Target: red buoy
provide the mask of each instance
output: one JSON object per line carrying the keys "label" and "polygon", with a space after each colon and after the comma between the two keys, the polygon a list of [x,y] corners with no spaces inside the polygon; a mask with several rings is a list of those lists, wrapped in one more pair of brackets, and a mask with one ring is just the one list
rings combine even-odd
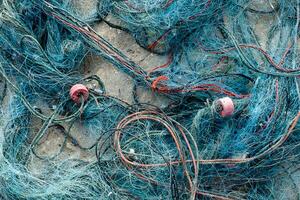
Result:
{"label": "red buoy", "polygon": [[231,98],[227,97],[223,97],[225,98],[222,98],[218,100],[217,99],[217,103],[220,107],[220,114],[222,117],[226,117],[231,116],[234,112],[234,104]]}
{"label": "red buoy", "polygon": [[81,95],[83,98],[85,102],[88,98],[89,94],[88,88],[85,85],[81,84],[77,84],[71,87],[73,88],[70,89],[70,93],[69,93],[71,98],[75,103],[79,104],[81,99]]}

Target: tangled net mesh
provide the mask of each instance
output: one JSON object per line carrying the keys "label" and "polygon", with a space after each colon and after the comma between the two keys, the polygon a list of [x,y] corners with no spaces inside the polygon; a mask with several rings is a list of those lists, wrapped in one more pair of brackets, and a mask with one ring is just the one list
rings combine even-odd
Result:
{"label": "tangled net mesh", "polygon": [[[141,0],[98,0],[97,15],[85,20],[77,12],[71,1],[55,0],[2,0],[0,10],[0,66],[2,94],[0,148],[0,198],[5,199],[224,199],[276,199],[278,195],[278,179],[289,175],[299,164],[299,133],[300,101],[299,78],[300,74],[299,57],[299,40],[300,5],[299,0],[266,1],[268,9],[253,7],[250,0]],[[133,79],[136,86],[148,88],[168,98],[171,102],[163,108],[139,102],[130,103],[108,94],[102,81],[97,75],[84,76],[83,61],[91,54],[100,56]],[[141,47],[153,53],[168,56],[167,62],[160,66],[153,66],[152,70],[146,70],[93,30],[92,25],[100,20],[112,27],[125,31],[131,35]],[[253,16],[258,20],[263,15],[273,16],[273,23],[269,25],[265,45],[259,40],[251,21]],[[81,94],[79,104],[70,99],[70,88],[77,83],[86,85],[89,91],[88,100]],[[223,97],[231,97],[235,109],[228,117],[221,114],[223,108],[218,100]],[[75,148],[90,156],[84,157],[69,154]],[[293,185],[295,199],[300,198],[297,186]],[[51,134],[55,143],[48,143]],[[82,142],[82,137],[87,138],[89,142]],[[78,128],[84,130],[76,134]]]}

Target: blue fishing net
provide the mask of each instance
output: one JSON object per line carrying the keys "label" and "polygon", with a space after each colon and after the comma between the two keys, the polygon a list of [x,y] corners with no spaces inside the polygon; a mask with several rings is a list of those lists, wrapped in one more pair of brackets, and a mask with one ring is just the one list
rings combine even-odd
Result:
{"label": "blue fishing net", "polygon": [[[0,198],[5,199],[276,199],[276,185],[280,178],[299,165],[299,109],[300,105],[298,40],[299,36],[300,6],[298,1],[279,0],[275,3],[266,0],[267,9],[253,6],[252,2],[247,0],[214,1],[208,0],[122,0],[98,0],[98,15],[88,19],[80,17],[71,1],[53,0],[2,0],[0,10],[0,71],[3,84],[1,101],[5,101],[1,107],[0,162]],[[133,79],[136,86],[149,88],[171,100],[165,108],[139,102],[129,103],[107,94],[104,83],[97,75],[85,76],[83,63],[89,54],[100,56]],[[147,71],[93,30],[92,25],[100,21],[112,27],[128,32],[140,46],[155,54],[165,54],[168,58],[167,63]],[[266,15],[274,18],[267,31],[264,45],[253,23],[253,16],[257,20]],[[82,91],[77,97],[70,96],[70,88],[76,84],[85,85],[90,93],[86,99]],[[57,146],[50,144],[52,150],[41,151],[53,133],[55,142],[60,142]],[[89,157],[71,155],[72,149],[78,149]],[[234,105],[232,112],[226,110],[229,103]],[[112,16],[121,23],[110,21]],[[223,104],[225,96],[229,102]],[[75,102],[73,98],[78,98],[80,102]],[[296,188],[294,194],[299,195]]]}

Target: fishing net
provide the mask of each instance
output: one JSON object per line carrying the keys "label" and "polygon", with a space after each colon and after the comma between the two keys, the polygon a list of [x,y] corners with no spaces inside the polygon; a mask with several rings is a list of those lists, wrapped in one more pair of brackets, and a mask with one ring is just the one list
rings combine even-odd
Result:
{"label": "fishing net", "polygon": [[[247,0],[214,1],[208,0],[122,0],[98,0],[97,13],[82,17],[72,1],[54,0],[2,0],[0,8],[0,66],[1,80],[0,187],[0,198],[6,199],[276,199],[284,186],[278,186],[279,179],[289,176],[299,165],[299,119],[300,115],[299,62],[299,41],[300,3],[296,0],[263,1],[266,7],[260,7]],[[169,99],[168,106],[158,107],[148,103],[143,103],[135,96],[135,103],[127,102],[109,94],[102,79],[96,75],[87,75],[83,62],[91,55],[99,56],[130,77],[134,82],[135,87],[144,87]],[[147,69],[134,61],[94,30],[93,25],[98,22],[105,23],[112,27],[126,32],[132,36],[141,47],[154,54],[164,55],[168,58],[165,64]],[[253,23],[253,18],[258,21],[266,15],[273,17],[264,34],[265,42],[261,41],[261,34]],[[291,189],[293,194],[290,199],[300,198],[296,184]]]}

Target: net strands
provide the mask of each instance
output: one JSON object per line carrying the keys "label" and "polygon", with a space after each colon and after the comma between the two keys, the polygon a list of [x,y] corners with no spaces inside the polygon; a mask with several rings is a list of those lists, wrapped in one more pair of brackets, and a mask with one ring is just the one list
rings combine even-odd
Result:
{"label": "net strands", "polygon": [[[81,20],[69,2],[56,0],[46,1],[24,0],[12,1],[2,0],[1,5],[0,25],[1,58],[0,73],[12,96],[3,88],[3,99],[8,98],[8,107],[1,106],[3,130],[0,136],[0,198],[5,199],[215,199],[276,199],[276,179],[286,176],[287,171],[299,165],[299,81],[299,49],[298,45],[300,12],[300,2],[281,0],[269,11],[259,11],[250,7],[250,1],[174,1],[142,1],[128,0],[120,1],[100,0],[98,11],[99,18],[87,21]],[[103,57],[118,69],[130,75],[136,84],[147,87],[172,99],[170,105],[163,109],[147,104],[139,103],[131,104],[107,94],[102,80],[98,76],[82,77],[82,62],[90,52]],[[146,71],[94,31],[90,21],[102,20],[113,27],[124,30],[131,34],[142,47],[154,53],[169,55],[166,64],[154,67],[152,71]],[[276,21],[269,30],[265,49],[261,46],[249,18],[249,12],[253,15],[275,15]],[[90,96],[85,100],[82,95],[78,104],[69,97],[69,88],[78,83],[86,85]],[[233,99],[234,111],[228,116],[222,116],[218,99],[227,95]],[[94,156],[90,159],[72,157],[68,152],[70,146]],[[43,149],[53,134],[60,144],[43,153]],[[123,28],[106,20],[108,14],[123,22]],[[92,138],[89,144],[82,143],[80,137]],[[81,125],[85,131],[77,135],[75,130]]]}

